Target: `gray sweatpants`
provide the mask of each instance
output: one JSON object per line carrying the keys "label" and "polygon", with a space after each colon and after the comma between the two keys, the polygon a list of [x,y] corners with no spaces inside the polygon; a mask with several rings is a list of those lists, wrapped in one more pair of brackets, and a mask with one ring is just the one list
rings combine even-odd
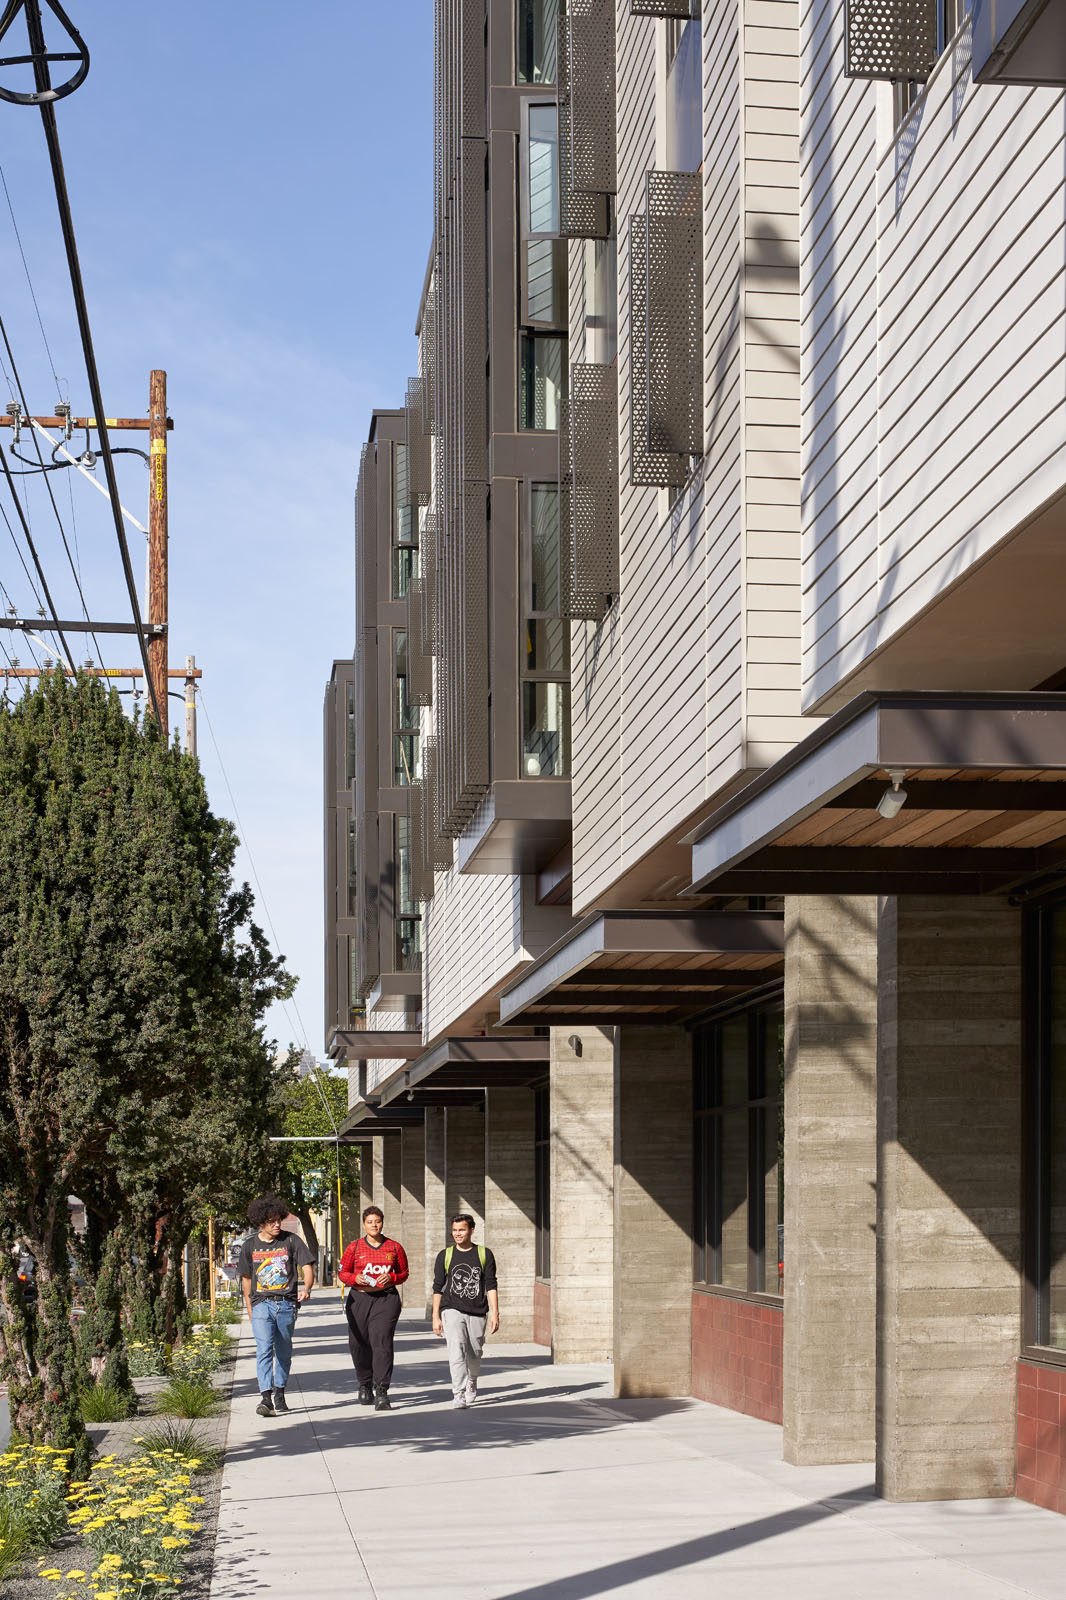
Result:
{"label": "gray sweatpants", "polygon": [[465,1394],[470,1387],[476,1391],[488,1318],[469,1314],[451,1308],[442,1310],[441,1317],[448,1353],[453,1396]]}

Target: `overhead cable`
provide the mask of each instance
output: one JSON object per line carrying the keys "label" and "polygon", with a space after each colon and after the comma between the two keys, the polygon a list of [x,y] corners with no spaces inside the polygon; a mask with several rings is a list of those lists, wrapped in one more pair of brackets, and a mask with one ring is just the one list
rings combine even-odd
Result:
{"label": "overhead cable", "polygon": [[[37,93],[33,98],[39,105],[55,190],[89,388],[97,428],[114,523],[147,686],[158,729],[165,727],[152,673],[136,585],[119,502],[119,494],[97,366],[54,108],[54,98],[59,92],[51,89],[50,72],[38,0],[26,0],[25,11]],[[65,16],[61,17],[76,43],[82,43],[72,24]],[[64,88],[65,92],[82,80],[80,75]]]}

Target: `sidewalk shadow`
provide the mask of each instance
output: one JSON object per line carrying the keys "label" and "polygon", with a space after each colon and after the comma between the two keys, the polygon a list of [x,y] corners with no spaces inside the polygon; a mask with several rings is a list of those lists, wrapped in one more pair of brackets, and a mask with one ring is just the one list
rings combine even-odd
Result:
{"label": "sidewalk shadow", "polygon": [[[474,1409],[481,1411],[508,1398],[516,1398],[518,1394],[524,1394],[530,1403],[543,1396],[547,1399],[569,1399],[585,1390],[600,1388],[598,1382],[566,1386],[556,1391],[520,1384],[513,1384],[485,1390],[480,1393]],[[421,1390],[414,1390],[394,1384],[390,1392],[394,1410],[405,1410],[411,1407],[423,1407],[431,1405],[450,1406],[451,1392],[446,1376],[441,1385]],[[317,1404],[313,1402],[293,1409],[315,1416],[334,1410],[351,1408],[356,1403],[354,1393],[350,1398]]]}

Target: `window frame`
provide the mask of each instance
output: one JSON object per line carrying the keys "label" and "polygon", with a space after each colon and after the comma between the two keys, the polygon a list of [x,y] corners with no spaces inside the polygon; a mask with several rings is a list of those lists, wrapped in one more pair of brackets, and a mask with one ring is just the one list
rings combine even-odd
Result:
{"label": "window frame", "polygon": [[[779,1289],[767,1289],[768,1261],[766,1215],[766,1153],[770,1127],[779,1127],[783,1109],[783,1083],[779,1092],[772,1092],[769,1075],[772,1059],[769,1043],[771,1025],[783,1027],[783,997],[770,1000],[764,995],[758,1002],[733,1008],[693,1029],[693,1173],[692,1264],[694,1290],[778,1306],[783,1304],[782,1252],[777,1250]],[[725,1116],[746,1115],[747,1191],[744,1211],[747,1237],[746,1286],[722,1283],[722,1127]],[[721,1044],[725,1025],[743,1019],[746,1029],[747,1098],[727,1101],[723,1097]],[[778,1164],[779,1193],[783,1178]]]}
{"label": "window frame", "polygon": [[1022,1158],[1022,1237],[1023,1243],[1021,1355],[1024,1359],[1066,1369],[1066,1348],[1039,1342],[1050,1288],[1051,1158],[1052,1104],[1051,1031],[1052,1014],[1049,999],[1049,970],[1052,947],[1052,918],[1057,914],[1066,917],[1066,900],[1060,900],[1023,910],[1022,934],[1023,1008],[1022,1050],[1023,1139]]}
{"label": "window frame", "polygon": [[[558,160],[559,139],[558,124],[558,97],[556,93],[546,94],[535,92],[523,96],[521,103],[519,167],[519,208],[520,236],[523,241],[557,239],[561,237],[561,199]],[[555,196],[558,226],[552,230],[533,230],[531,217],[530,164],[530,110],[549,106],[556,114],[556,129]]]}
{"label": "window frame", "polygon": [[[517,641],[518,704],[517,731],[518,771],[523,779],[538,781],[545,779],[568,779],[572,776],[573,726],[571,693],[572,671],[569,645],[568,620],[563,612],[563,529],[560,521],[562,508],[557,480],[530,477],[522,481],[519,547],[519,625]],[[556,684],[562,688],[566,702],[566,771],[558,773],[529,773],[526,769],[525,722],[526,684]],[[534,489],[553,488],[556,494],[558,534],[560,542],[559,560],[560,610],[555,612],[533,607],[533,517]],[[527,624],[538,621],[557,622],[566,641],[566,665],[564,669],[529,668],[526,661],[525,637]]]}

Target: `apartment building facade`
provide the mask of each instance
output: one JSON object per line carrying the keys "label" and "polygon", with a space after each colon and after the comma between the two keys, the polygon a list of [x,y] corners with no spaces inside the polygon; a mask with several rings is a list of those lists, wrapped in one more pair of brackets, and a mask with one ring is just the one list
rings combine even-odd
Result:
{"label": "apartment building facade", "polygon": [[[327,1027],[353,1082],[348,1137],[366,1142],[367,1187],[422,1245],[419,1290],[451,1209],[472,1209],[504,1260],[507,1326],[551,1344],[556,1361],[612,1359],[619,1394],[693,1394],[782,1423],[784,1457],[798,1463],[876,1460],[880,1491],[899,1499],[1015,1493],[1066,1511],[1066,1337],[1062,1317],[1066,1078],[1060,1065],[1064,668],[1057,603],[1066,416],[1063,393],[1063,126],[1053,6],[883,0],[441,0],[437,13],[436,235],[419,316],[419,369],[403,413],[376,413],[358,489],[353,958],[329,966],[349,973],[348,1016],[327,996]],[[418,963],[382,973],[382,950],[418,918]],[[391,551],[413,548],[405,594],[395,593]]]}

